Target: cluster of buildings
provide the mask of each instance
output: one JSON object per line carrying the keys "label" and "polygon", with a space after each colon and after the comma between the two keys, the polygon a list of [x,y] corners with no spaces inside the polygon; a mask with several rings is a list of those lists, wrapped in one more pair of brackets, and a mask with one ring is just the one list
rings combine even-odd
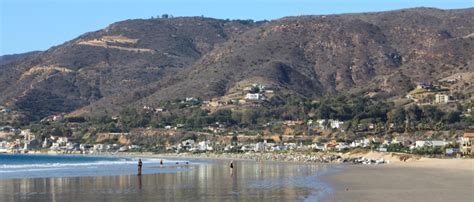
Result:
{"label": "cluster of buildings", "polygon": [[469,156],[469,155],[473,155],[474,147],[474,133],[465,132],[463,136],[456,140],[451,141],[443,140],[433,140],[429,139],[423,140],[417,140],[410,138],[402,136],[395,137],[391,139],[387,139],[372,137],[368,137],[360,139],[355,140],[349,144],[344,142],[331,141],[327,143],[321,144],[315,144],[314,148],[319,150],[326,151],[330,150],[335,151],[341,151],[345,149],[362,148],[366,148],[370,147],[375,144],[378,145],[377,151],[386,152],[389,145],[396,144],[411,150],[423,148],[441,148],[445,149],[444,153],[448,155],[452,155],[457,154]]}
{"label": "cluster of buildings", "polygon": [[265,100],[266,97],[265,94],[272,94],[274,93],[273,90],[269,89],[268,88],[266,85],[257,83],[255,83],[250,86],[244,88],[243,90],[245,94],[245,99],[248,100]]}
{"label": "cluster of buildings", "polygon": [[315,121],[315,123],[312,122],[314,121],[310,120],[308,124],[310,124],[308,125],[315,124],[316,127],[316,128],[323,129],[341,129],[344,123],[343,121],[330,119],[319,119]]}
{"label": "cluster of buildings", "polygon": [[444,104],[453,103],[457,102],[450,94],[449,90],[438,85],[434,85],[430,83],[421,83],[417,85],[416,89],[415,89],[406,95],[406,98],[410,99],[417,103],[426,104]]}
{"label": "cluster of buildings", "polygon": [[[31,132],[27,128],[26,130],[16,129],[12,127],[8,126],[2,126],[4,127],[0,127],[0,140],[4,139],[2,140],[4,141],[0,141],[0,153],[13,153],[23,151],[27,151],[39,145],[39,142]],[[16,138],[8,138],[12,136]],[[7,142],[6,139],[11,139]]]}
{"label": "cluster of buildings", "polygon": [[240,87],[236,93],[232,93],[227,96],[212,99],[208,101],[203,101],[203,104],[208,107],[212,108],[225,107],[243,105],[247,105],[251,106],[255,105],[261,101],[267,100],[274,95],[274,91],[267,85],[258,83],[255,83],[240,89]]}
{"label": "cluster of buildings", "polygon": [[232,152],[254,152],[275,151],[298,150],[308,150],[312,148],[307,145],[298,144],[294,143],[286,143],[280,144],[274,143],[270,143],[265,140],[261,142],[255,143],[241,143],[236,141],[229,144],[225,144],[217,142],[213,142],[208,140],[202,141],[197,142],[191,139],[188,139],[177,144],[166,148],[168,150],[172,150],[178,152],[211,152],[215,151]]}
{"label": "cluster of buildings", "polygon": [[143,108],[143,110],[150,112],[152,112],[157,113],[166,111],[166,109],[162,107],[154,107],[146,105],[144,105]]}
{"label": "cluster of buildings", "polygon": [[104,152],[124,152],[143,149],[138,145],[132,145],[110,144],[85,144],[73,142],[55,142],[48,144],[46,138],[43,144],[43,148],[49,149],[48,153],[69,153],[90,154]]}
{"label": "cluster of buildings", "polygon": [[[11,129],[6,129],[3,126],[0,135],[0,139],[5,139],[0,142],[0,153],[28,153],[32,151],[38,151],[52,153],[76,153],[85,154],[99,152],[120,152],[138,150],[142,149],[142,147],[138,145],[108,144],[91,144],[79,143],[79,141],[66,137],[54,136],[50,136],[41,140],[37,139],[29,130]],[[8,136],[18,136],[18,138],[11,139],[7,141]]]}
{"label": "cluster of buildings", "polygon": [[[237,139],[225,143],[219,142],[215,142],[207,140],[198,142],[191,139],[186,140],[166,148],[169,152],[171,150],[177,152],[213,152],[217,151],[228,152],[262,152],[285,151],[293,150],[296,151],[341,151],[359,148],[368,148],[377,145],[377,150],[381,152],[387,152],[387,148],[392,144],[396,144],[411,149],[409,150],[424,148],[436,148],[445,149],[444,153],[447,155],[453,155],[457,154],[464,155],[473,155],[474,143],[474,133],[465,133],[461,138],[455,141],[437,140],[413,140],[413,139],[401,136],[390,139],[379,138],[375,137],[368,137],[356,140],[350,143],[340,142],[333,140],[323,143],[314,143],[310,145],[305,145],[301,143],[296,143],[270,142],[265,140],[254,143],[246,143]],[[452,145],[459,145],[459,147],[451,146]]]}
{"label": "cluster of buildings", "polygon": [[0,113],[10,113],[12,110],[4,106],[1,106],[0,104]]}

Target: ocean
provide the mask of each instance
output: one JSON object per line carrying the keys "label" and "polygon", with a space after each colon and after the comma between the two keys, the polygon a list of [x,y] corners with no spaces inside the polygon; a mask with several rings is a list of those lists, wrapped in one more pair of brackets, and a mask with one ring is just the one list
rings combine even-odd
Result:
{"label": "ocean", "polygon": [[[96,156],[74,155],[58,155],[14,154],[0,154],[0,179],[30,178],[45,177],[68,177],[91,176],[129,175],[136,174],[137,170],[138,158],[132,157],[112,157]],[[178,169],[145,169],[152,167],[159,167],[161,159],[151,158],[142,158],[143,166],[143,174],[176,172],[184,170],[186,168]],[[164,166],[171,165],[191,163],[205,163],[205,161],[188,161],[163,159]]]}
{"label": "ocean", "polygon": [[164,159],[164,166],[160,167],[160,158],[142,158],[143,164],[143,175],[137,177],[137,157],[113,157],[91,156],[57,155],[35,155],[21,154],[17,155],[5,154],[0,156],[0,201],[168,201],[303,201],[317,201],[324,195],[329,193],[331,189],[326,183],[320,180],[320,176],[333,170],[330,166],[319,164],[272,162],[259,162],[248,160],[234,160],[234,169],[230,169],[228,160]]}

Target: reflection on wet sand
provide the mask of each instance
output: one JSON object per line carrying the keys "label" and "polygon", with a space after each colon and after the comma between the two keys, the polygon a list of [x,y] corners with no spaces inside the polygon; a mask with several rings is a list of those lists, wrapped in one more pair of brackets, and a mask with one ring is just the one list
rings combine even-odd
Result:
{"label": "reflection on wet sand", "polygon": [[[0,201],[70,201],[74,200],[89,201],[110,200],[114,201],[161,200],[224,200],[228,199],[237,200],[269,200],[274,199],[291,201],[305,198],[311,195],[317,195],[322,186],[317,180],[316,174],[327,168],[321,165],[272,163],[261,163],[249,161],[234,161],[234,168],[230,172],[228,162],[217,162],[210,164],[188,165],[189,170],[180,172],[155,174],[118,176],[83,177],[51,178],[17,179],[0,180]],[[174,169],[173,168],[149,168],[147,169]]]}
{"label": "reflection on wet sand", "polygon": [[142,187],[142,176],[140,175],[137,177],[138,181],[138,189],[140,190]]}

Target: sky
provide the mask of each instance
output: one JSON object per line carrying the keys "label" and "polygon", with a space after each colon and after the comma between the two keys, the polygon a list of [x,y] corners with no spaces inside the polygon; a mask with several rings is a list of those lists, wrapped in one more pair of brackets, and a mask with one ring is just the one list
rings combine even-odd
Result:
{"label": "sky", "polygon": [[452,9],[474,7],[474,0],[0,0],[0,55],[20,53],[37,50],[46,50],[52,46],[59,45],[84,33],[101,29],[112,23],[128,19],[145,19],[163,14],[170,14],[174,16],[202,16],[224,19],[238,19],[271,20],[286,16],[309,15],[320,15],[348,13],[382,11],[418,7],[432,7],[446,9]]}

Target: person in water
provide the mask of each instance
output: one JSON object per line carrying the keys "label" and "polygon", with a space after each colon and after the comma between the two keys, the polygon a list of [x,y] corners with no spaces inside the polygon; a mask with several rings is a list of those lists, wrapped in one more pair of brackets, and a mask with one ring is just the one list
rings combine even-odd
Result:
{"label": "person in water", "polygon": [[141,159],[139,159],[138,164],[138,175],[140,176],[142,172],[142,164],[143,166]]}
{"label": "person in water", "polygon": [[163,167],[163,160],[160,160],[160,167]]}

